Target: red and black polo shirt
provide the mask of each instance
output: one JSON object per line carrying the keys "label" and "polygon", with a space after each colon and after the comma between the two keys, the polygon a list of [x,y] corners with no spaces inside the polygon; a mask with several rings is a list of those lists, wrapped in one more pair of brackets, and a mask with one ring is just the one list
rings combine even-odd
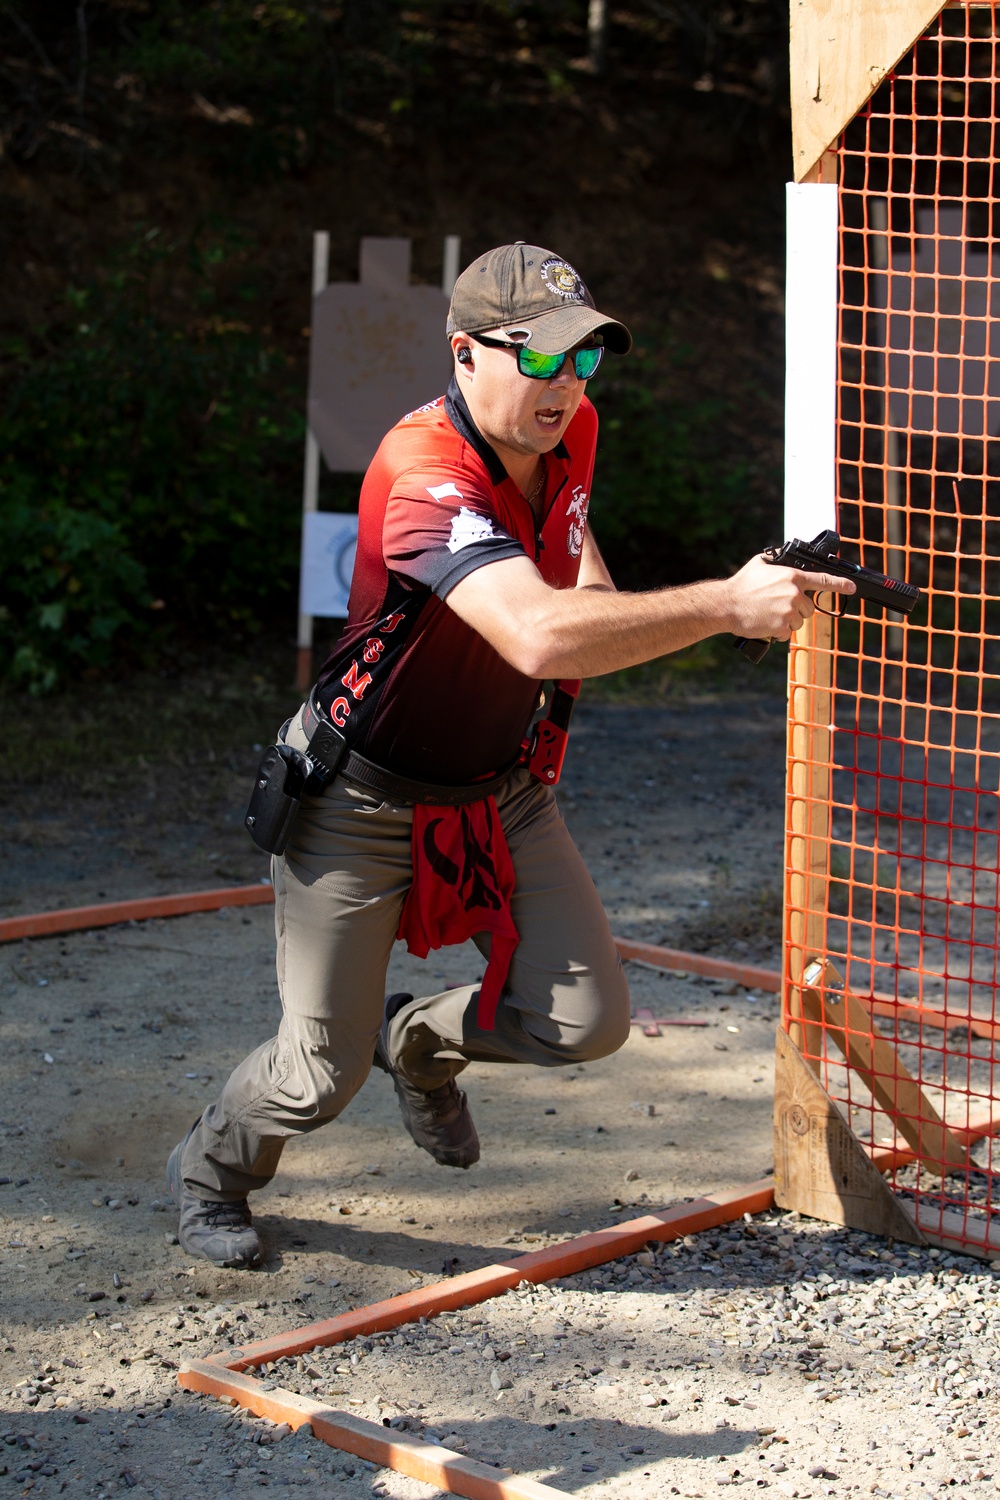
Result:
{"label": "red and black polo shirt", "polygon": [[488,776],[514,760],[537,703],[539,684],[517,671],[444,603],[450,591],[465,575],[492,562],[524,554],[533,560],[548,584],[565,589],[576,585],[586,524],[598,425],[594,408],[585,397],[557,449],[546,457],[543,523],[537,528],[531,507],[473,421],[454,379],[446,395],[405,416],[385,437],[366,474],[360,495],[358,544],[346,627],[316,684],[319,701],[358,752],[399,775],[440,784],[463,784]]}

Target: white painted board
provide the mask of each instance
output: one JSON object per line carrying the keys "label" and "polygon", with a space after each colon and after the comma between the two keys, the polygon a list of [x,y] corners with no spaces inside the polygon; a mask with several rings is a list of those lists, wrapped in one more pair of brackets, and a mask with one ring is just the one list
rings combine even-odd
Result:
{"label": "white painted board", "polygon": [[836,529],[836,452],[838,249],[838,190],[835,184],[788,184],[786,191],[787,233],[786,314],[785,484],[785,536],[810,540],[823,529]]}
{"label": "white painted board", "polygon": [[302,552],[300,580],[300,614],[317,617],[346,618],[357,542],[358,515],[312,511],[303,516]]}

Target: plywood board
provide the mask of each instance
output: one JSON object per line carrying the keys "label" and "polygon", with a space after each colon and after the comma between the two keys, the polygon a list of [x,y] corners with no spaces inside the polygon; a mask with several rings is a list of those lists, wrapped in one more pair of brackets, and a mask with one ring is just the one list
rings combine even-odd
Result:
{"label": "plywood board", "polygon": [[776,1052],[774,1132],[775,1162],[775,1202],[782,1208],[793,1209],[815,1218],[908,1243],[923,1244],[921,1234],[854,1136],[835,1105],[783,1030],[778,1030]]}
{"label": "plywood board", "polygon": [[941,0],[790,0],[790,50],[794,177],[800,183],[868,100],[879,84],[945,7]]}

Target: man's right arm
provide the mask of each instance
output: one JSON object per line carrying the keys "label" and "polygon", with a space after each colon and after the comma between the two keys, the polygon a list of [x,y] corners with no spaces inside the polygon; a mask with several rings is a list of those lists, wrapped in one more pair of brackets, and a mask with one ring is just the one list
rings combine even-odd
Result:
{"label": "man's right arm", "polygon": [[599,675],[669,654],[719,632],[754,638],[785,640],[815,611],[810,593],[824,591],[853,594],[854,583],[819,573],[804,573],[751,559],[735,576],[641,594],[589,589],[554,589],[546,583],[528,557],[514,557],[484,565],[462,578],[447,594],[446,603],[522,674],[534,679],[577,678]]}

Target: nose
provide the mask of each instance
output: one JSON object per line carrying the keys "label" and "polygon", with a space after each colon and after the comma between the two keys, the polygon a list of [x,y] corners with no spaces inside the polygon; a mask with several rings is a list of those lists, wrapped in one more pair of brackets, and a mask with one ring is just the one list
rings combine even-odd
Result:
{"label": "nose", "polygon": [[550,377],[549,384],[563,386],[563,385],[574,386],[578,381],[575,368],[574,357],[572,353],[567,353],[560,368],[554,376]]}

